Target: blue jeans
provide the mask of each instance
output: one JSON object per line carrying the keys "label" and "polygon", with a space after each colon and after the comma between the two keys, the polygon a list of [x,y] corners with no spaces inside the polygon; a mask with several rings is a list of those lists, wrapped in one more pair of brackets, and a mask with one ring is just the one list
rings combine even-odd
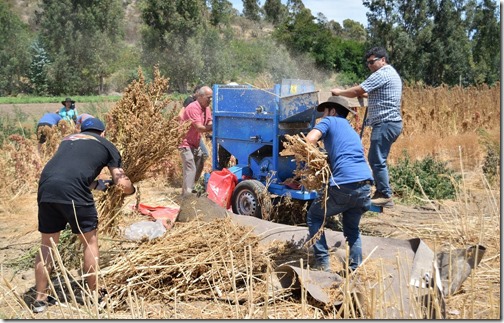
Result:
{"label": "blue jeans", "polygon": [[376,191],[380,192],[389,197],[393,196],[389,181],[389,175],[387,165],[387,159],[392,145],[402,132],[403,125],[402,120],[398,122],[384,122],[373,126],[372,129],[370,147],[368,154],[368,160],[373,173],[373,176],[376,187]]}
{"label": "blue jeans", "polygon": [[[314,236],[321,227],[324,219],[324,213],[328,216],[334,216],[342,212],[343,232],[349,246],[349,265],[351,269],[355,270],[362,261],[362,245],[360,235],[359,225],[362,214],[369,210],[371,205],[370,197],[371,187],[369,184],[353,184],[343,184],[339,186],[330,186],[328,190],[328,199],[326,203],[327,212],[324,211],[324,205],[323,196],[316,199],[309,208],[307,215],[307,222],[310,238]],[[329,266],[329,254],[324,232],[320,237],[313,246],[314,250],[315,260],[318,265]]]}
{"label": "blue jeans", "polygon": [[202,153],[202,158],[206,160],[209,156],[208,150],[204,142],[204,139],[202,138],[200,138],[200,142],[199,146]]}

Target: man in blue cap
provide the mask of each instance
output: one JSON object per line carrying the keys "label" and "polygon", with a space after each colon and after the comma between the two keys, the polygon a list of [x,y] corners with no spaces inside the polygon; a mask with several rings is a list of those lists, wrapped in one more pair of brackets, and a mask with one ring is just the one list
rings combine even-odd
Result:
{"label": "man in blue cap", "polygon": [[[99,254],[97,233],[98,217],[97,211],[91,190],[106,190],[109,185],[119,185],[125,195],[135,194],[134,187],[122,168],[121,157],[117,148],[109,141],[103,137],[105,129],[103,122],[96,118],[88,118],[82,124],[80,133],[72,134],[62,139],[58,149],[54,155],[44,168],[40,178],[37,198],[38,206],[38,229],[41,233],[41,253],[37,253],[35,261],[36,297],[31,309],[36,313],[44,311],[48,304],[48,280],[44,269],[50,273],[52,269],[51,239],[57,244],[59,240],[61,230],[69,223],[73,233],[77,234],[83,246],[84,256],[83,268],[84,274],[88,274],[86,281],[90,290],[96,290],[96,271],[98,267]],[[113,180],[108,182],[95,179],[106,165],[109,170]]]}

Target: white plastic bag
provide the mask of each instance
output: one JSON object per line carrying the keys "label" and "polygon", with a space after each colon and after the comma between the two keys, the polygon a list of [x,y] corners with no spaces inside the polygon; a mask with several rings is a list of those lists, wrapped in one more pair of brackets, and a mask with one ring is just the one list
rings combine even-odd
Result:
{"label": "white plastic bag", "polygon": [[160,220],[154,221],[142,221],[135,223],[131,224],[128,228],[125,229],[125,237],[129,240],[140,240],[146,237],[150,240],[163,236],[166,231],[166,229]]}

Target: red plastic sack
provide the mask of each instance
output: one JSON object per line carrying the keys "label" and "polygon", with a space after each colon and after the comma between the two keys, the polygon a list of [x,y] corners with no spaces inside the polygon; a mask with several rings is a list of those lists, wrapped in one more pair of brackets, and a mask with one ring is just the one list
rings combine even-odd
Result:
{"label": "red plastic sack", "polygon": [[208,198],[224,208],[229,209],[231,203],[231,199],[232,193],[237,183],[237,178],[235,174],[234,174],[226,168],[224,168],[220,171],[216,170],[211,173],[207,186]]}
{"label": "red plastic sack", "polygon": [[149,216],[157,220],[159,219],[165,227],[166,229],[170,229],[173,225],[181,208],[177,207],[151,206],[140,203],[139,202],[138,207],[134,205],[131,207],[135,210],[139,211],[141,214]]}

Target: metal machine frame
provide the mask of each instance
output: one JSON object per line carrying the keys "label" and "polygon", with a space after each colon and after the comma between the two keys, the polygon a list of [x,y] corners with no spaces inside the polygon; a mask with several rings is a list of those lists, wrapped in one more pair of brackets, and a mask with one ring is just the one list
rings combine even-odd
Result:
{"label": "metal machine frame", "polygon": [[[249,85],[213,85],[213,99],[212,170],[218,169],[218,153],[219,146],[223,147],[236,158],[237,164],[228,169],[238,177],[238,184],[234,190],[231,203],[235,213],[252,215],[260,217],[261,207],[258,201],[257,190],[261,191],[266,188],[266,181],[269,193],[279,196],[289,196],[293,199],[307,201],[315,199],[318,194],[314,191],[308,191],[303,188],[293,189],[281,183],[287,179],[293,177],[293,172],[296,168],[295,160],[290,156],[279,156],[283,148],[282,140],[286,134],[293,135],[301,133],[307,134],[313,127],[316,119],[321,117],[322,113],[315,111],[318,104],[318,94],[312,81],[284,79],[281,84],[277,84],[271,89],[259,89]],[[374,206],[373,212],[381,212],[381,207]],[[208,181],[210,174],[205,174],[205,186]]]}

